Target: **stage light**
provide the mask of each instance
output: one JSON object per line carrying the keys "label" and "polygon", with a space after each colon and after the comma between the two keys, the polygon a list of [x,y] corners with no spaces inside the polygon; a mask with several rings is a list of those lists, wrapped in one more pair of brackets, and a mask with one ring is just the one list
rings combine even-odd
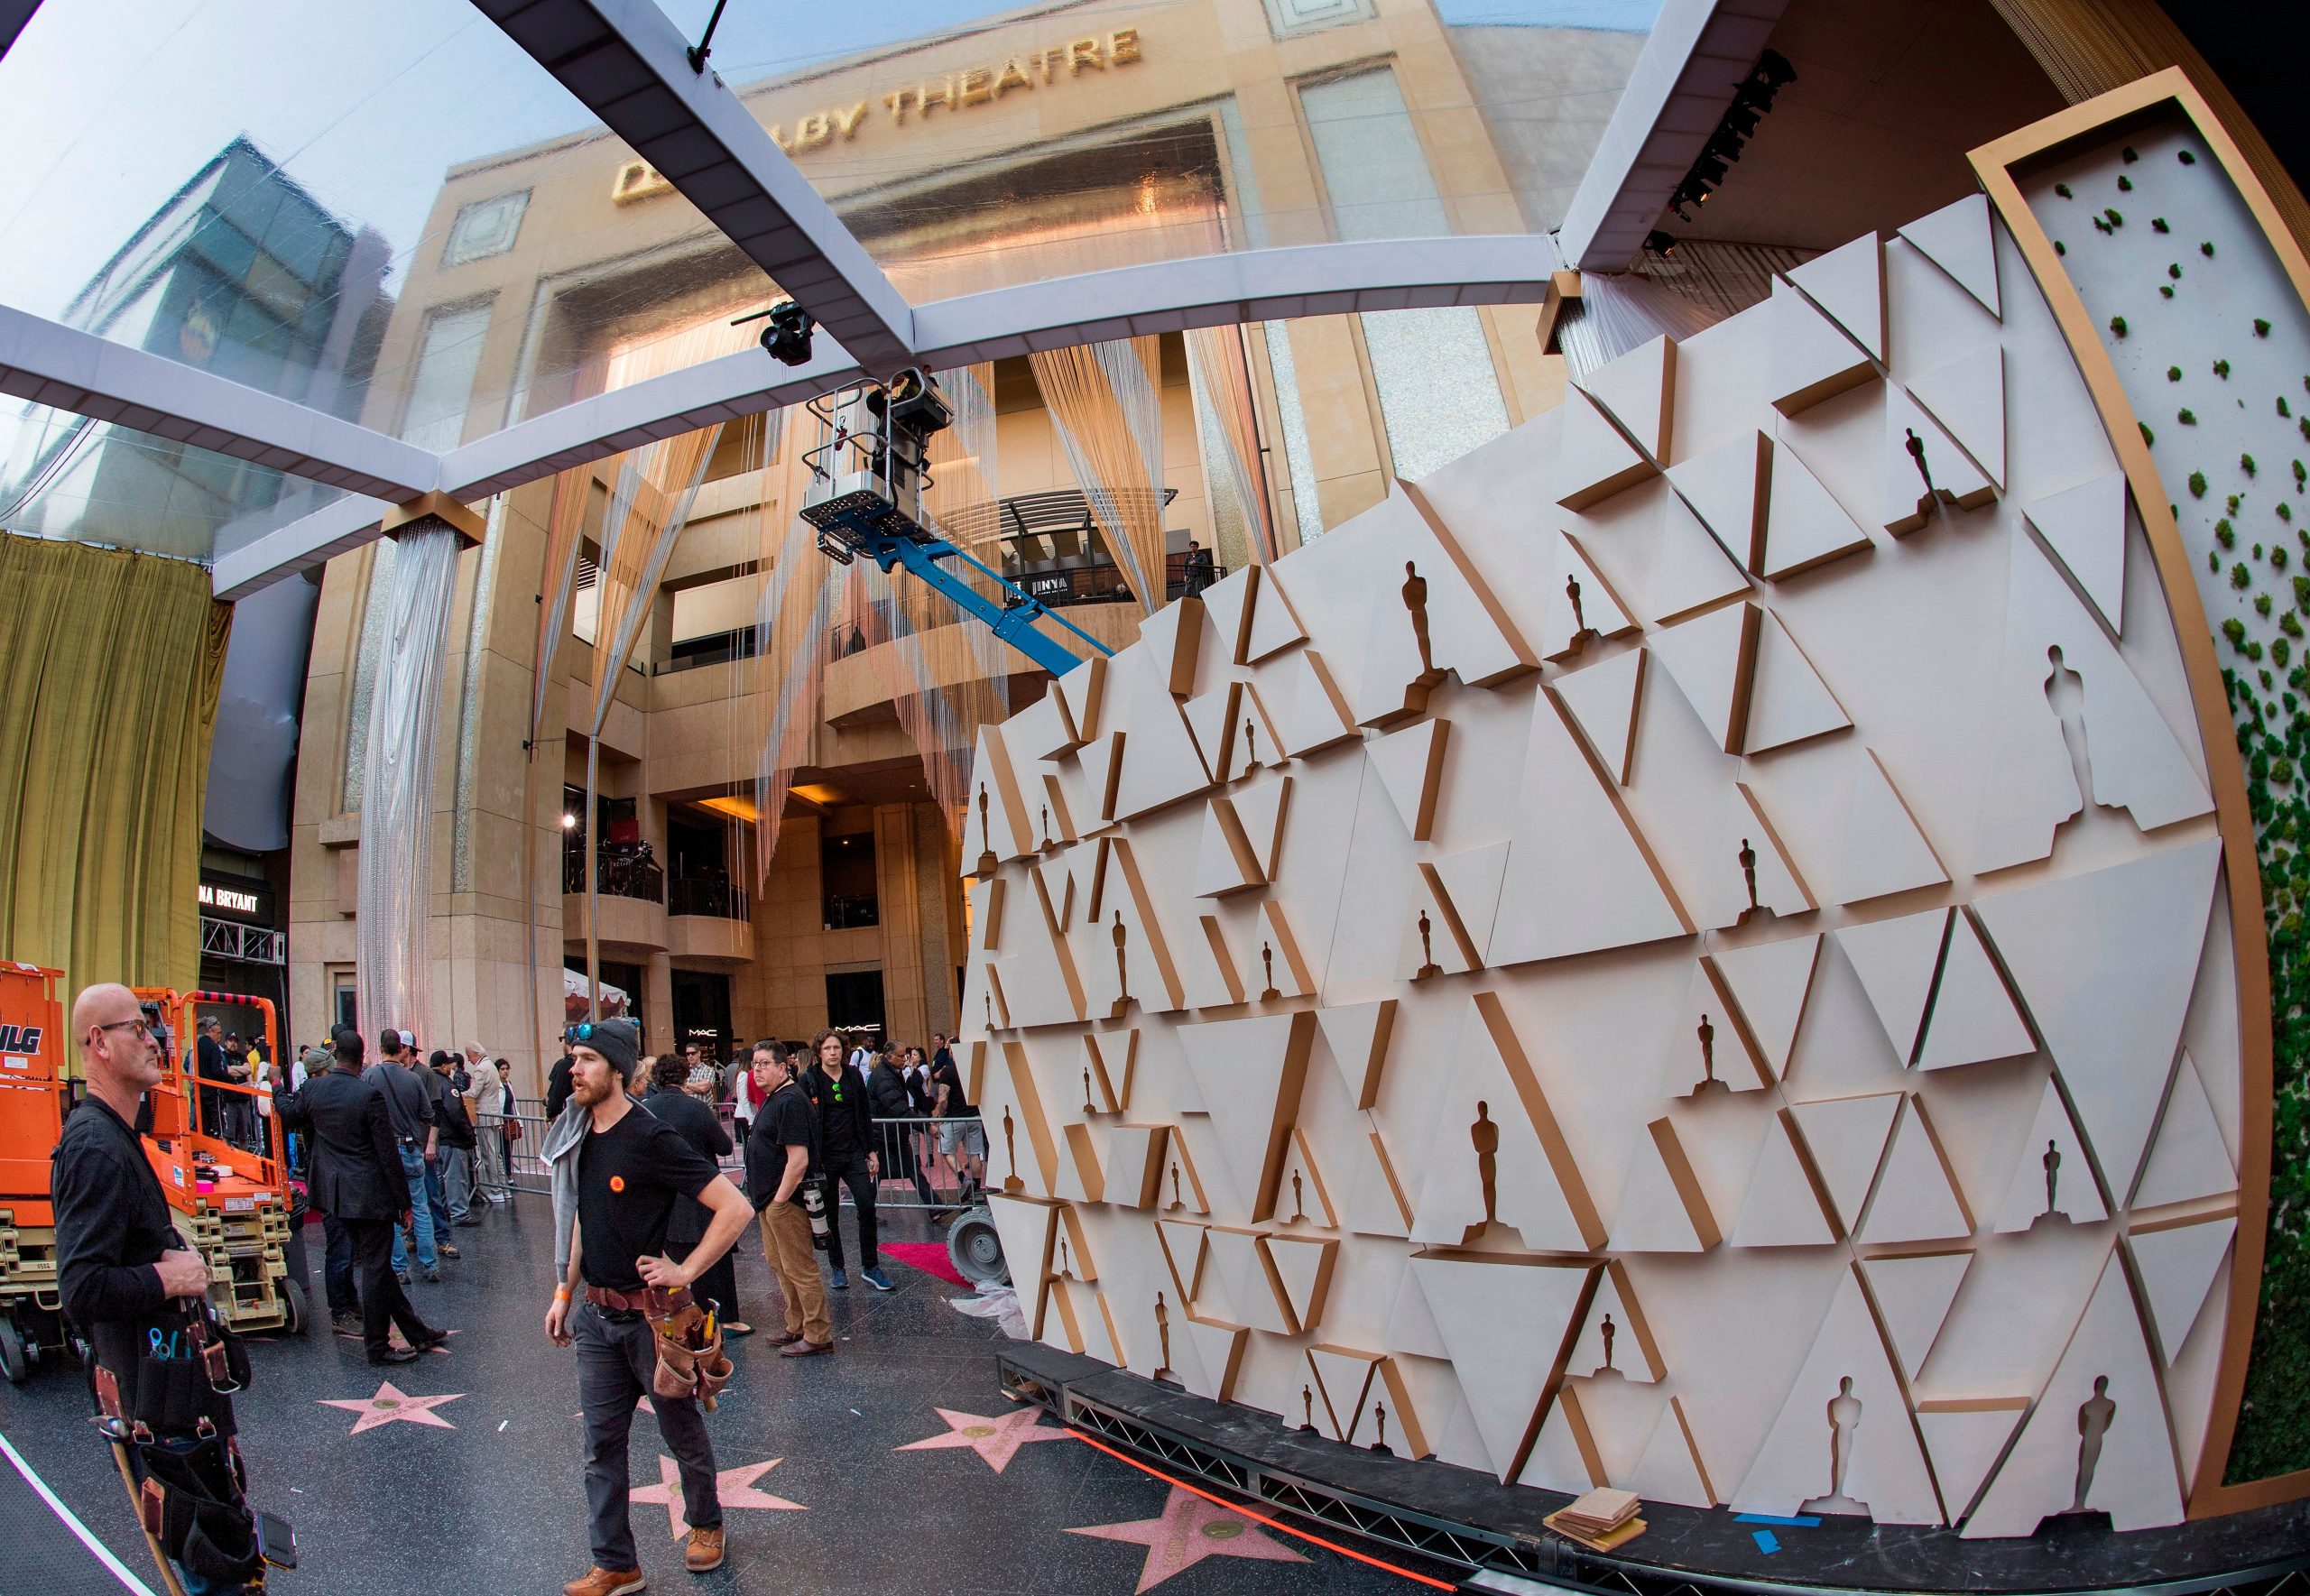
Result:
{"label": "stage light", "polygon": [[1679,240],[1657,228],[1647,233],[1642,247],[1645,251],[1659,254],[1665,258],[1671,257]]}

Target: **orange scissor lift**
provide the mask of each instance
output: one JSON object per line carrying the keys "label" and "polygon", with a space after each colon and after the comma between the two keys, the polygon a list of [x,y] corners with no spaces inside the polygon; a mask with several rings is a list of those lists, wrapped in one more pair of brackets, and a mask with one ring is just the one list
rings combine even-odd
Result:
{"label": "orange scissor lift", "polygon": [[67,1333],[60,1311],[49,1155],[60,1136],[67,1091],[60,1066],[63,1051],[63,1023],[56,991],[61,973],[35,965],[0,962],[0,1370],[12,1383],[22,1383],[42,1352],[63,1347]]}
{"label": "orange scissor lift", "polygon": [[[250,1084],[200,1080],[189,1056],[198,1009],[242,1005],[260,1011],[266,1056],[280,1060],[273,1008],[266,1000],[233,993],[134,989],[150,1013],[157,1007],[163,1076],[149,1095],[153,1115],[143,1146],[171,1209],[177,1229],[212,1268],[211,1298],[220,1317],[232,1330],[304,1332],[310,1318],[303,1286],[290,1278],[286,1258],[292,1221],[288,1174],[276,1119],[255,1106],[270,1093]],[[205,1093],[221,1102],[247,1101],[249,1146],[206,1131],[199,1102]]]}

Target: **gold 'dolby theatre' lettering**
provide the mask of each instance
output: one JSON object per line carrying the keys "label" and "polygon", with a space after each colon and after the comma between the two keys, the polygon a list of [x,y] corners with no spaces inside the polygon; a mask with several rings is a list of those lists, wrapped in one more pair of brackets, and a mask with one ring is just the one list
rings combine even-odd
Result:
{"label": "gold 'dolby theatre' lettering", "polygon": [[[1142,42],[1137,29],[1127,28],[1011,56],[997,64],[966,69],[882,95],[879,100],[893,126],[919,127],[930,125],[932,111],[953,113],[993,102],[1011,92],[1050,86],[1090,71],[1103,72],[1142,60]],[[800,116],[790,136],[783,124],[771,124],[766,131],[788,155],[799,155],[855,138],[870,115],[873,102],[862,98],[847,107],[835,106]],[[612,199],[621,205],[671,191],[672,184],[646,162],[630,160],[620,166],[613,184]]]}

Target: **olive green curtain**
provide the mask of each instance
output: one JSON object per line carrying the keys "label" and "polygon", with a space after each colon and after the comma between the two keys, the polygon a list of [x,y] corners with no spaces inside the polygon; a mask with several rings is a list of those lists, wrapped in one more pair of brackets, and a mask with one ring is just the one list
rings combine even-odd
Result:
{"label": "olive green curtain", "polygon": [[62,969],[65,1002],[82,986],[103,980],[189,990],[199,984],[198,885],[207,769],[233,611],[212,598],[209,572],[187,561],[0,533],[0,957]]}

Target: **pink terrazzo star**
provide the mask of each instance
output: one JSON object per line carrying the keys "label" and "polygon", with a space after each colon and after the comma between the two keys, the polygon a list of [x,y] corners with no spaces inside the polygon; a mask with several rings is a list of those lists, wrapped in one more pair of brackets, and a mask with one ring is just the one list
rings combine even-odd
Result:
{"label": "pink terrazzo star", "polygon": [[357,1399],[322,1399],[319,1404],[354,1412],[361,1416],[348,1435],[355,1435],[393,1422],[406,1422],[447,1429],[457,1427],[432,1410],[450,1401],[460,1399],[462,1393],[423,1397],[411,1396],[400,1390],[391,1381],[384,1381],[373,1398]]}
{"label": "pink terrazzo star", "polygon": [[1001,1473],[1022,1444],[1033,1442],[1071,1439],[1069,1432],[1058,1428],[1037,1428],[1040,1409],[1028,1407],[995,1418],[941,1408],[935,1409],[949,1427],[949,1432],[895,1448],[899,1451],[969,1448],[985,1460],[995,1472]]}
{"label": "pink terrazzo star", "polygon": [[[718,1501],[725,1509],[738,1508],[807,1511],[803,1505],[755,1489],[754,1481],[783,1460],[774,1459],[759,1463],[721,1471],[716,1475]],[[667,1508],[673,1538],[680,1541],[688,1531],[683,1518],[683,1498],[678,1466],[670,1457],[660,1455],[661,1483],[632,1490],[629,1501],[643,1505],[662,1505]]]}
{"label": "pink terrazzo star", "polygon": [[1141,1521],[1071,1528],[1068,1533],[1141,1545],[1148,1550],[1136,1592],[1143,1593],[1208,1556],[1231,1556],[1269,1561],[1303,1563],[1310,1560],[1269,1538],[1243,1516],[1174,1485],[1160,1518]]}

